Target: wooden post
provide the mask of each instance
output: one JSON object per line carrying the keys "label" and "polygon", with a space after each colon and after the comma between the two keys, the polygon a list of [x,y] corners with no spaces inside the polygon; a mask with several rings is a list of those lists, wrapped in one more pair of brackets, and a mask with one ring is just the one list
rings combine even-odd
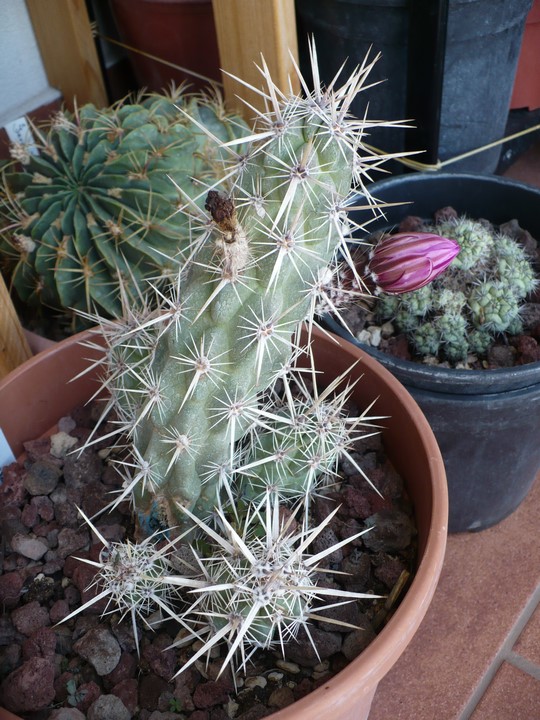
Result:
{"label": "wooden post", "polygon": [[23,362],[32,356],[30,349],[7,288],[1,274],[0,276],[0,379],[2,378]]}
{"label": "wooden post", "polygon": [[91,102],[100,108],[109,104],[87,10],[84,0],[25,0],[50,85],[61,91],[67,107],[72,111],[75,99],[78,106]]}
{"label": "wooden post", "polygon": [[[294,0],[212,0],[219,48],[221,68],[239,77],[256,87],[263,87],[262,78],[254,63],[260,65],[262,53],[270,70],[273,79],[281,90],[288,91],[290,81],[295,92],[299,92],[299,84],[293,69],[290,52],[297,61],[298,55]],[[264,109],[264,104],[262,98],[225,74],[223,78],[226,99],[229,106],[242,113],[246,120],[252,120],[254,113],[237,96],[241,97],[258,109]]]}

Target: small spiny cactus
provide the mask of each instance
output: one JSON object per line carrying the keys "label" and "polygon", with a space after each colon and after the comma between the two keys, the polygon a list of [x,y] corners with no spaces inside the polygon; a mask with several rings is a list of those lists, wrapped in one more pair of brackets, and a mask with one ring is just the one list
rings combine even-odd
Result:
{"label": "small spiny cactus", "polygon": [[517,333],[521,331],[520,308],[528,294],[533,291],[537,283],[533,267],[525,252],[514,240],[503,233],[496,232],[484,222],[472,220],[465,217],[448,217],[427,230],[457,241],[461,249],[447,270],[432,283],[414,291],[400,295],[381,294],[374,309],[379,320],[392,320],[400,331],[407,334],[413,348],[418,355],[437,355],[452,362],[462,361],[471,353],[484,354],[499,333]]}
{"label": "small spiny cactus", "polygon": [[175,257],[189,242],[189,222],[184,214],[174,212],[186,196],[198,196],[202,182],[209,183],[222,173],[220,149],[203,130],[225,142],[246,132],[246,125],[237,117],[226,113],[218,95],[191,95],[174,88],[169,95],[152,94],[135,97],[132,102],[121,101],[101,111],[90,103],[73,112],[59,112],[45,130],[34,128],[35,146],[12,145],[12,153],[22,166],[22,170],[4,169],[0,200],[1,228],[0,244],[5,272],[20,298],[27,304],[59,309],[72,316],[71,309],[116,318],[122,309],[118,286],[134,298],[144,278],[161,278],[175,271]]}
{"label": "small spiny cactus", "polygon": [[[268,648],[275,645],[283,647],[289,640],[294,640],[300,627],[305,626],[311,617],[316,617],[313,607],[314,601],[328,596],[335,600],[336,589],[316,585],[316,575],[324,558],[340,547],[368,532],[368,528],[312,556],[306,550],[329,523],[339,508],[330,513],[318,526],[308,529],[304,524],[297,528],[293,514],[284,522],[280,512],[280,497],[275,493],[267,493],[265,500],[251,507],[238,531],[233,527],[221,511],[218,518],[219,535],[199,520],[194,519],[213,543],[211,551],[198,558],[198,563],[203,569],[204,578],[194,592],[200,591],[200,601],[194,602],[188,613],[192,624],[207,625],[209,638],[179,671],[183,670],[209,651],[222,638],[228,639],[229,649],[222,666],[222,670],[239,650],[241,665],[245,670],[249,648]],[[341,602],[348,602],[354,599],[375,598],[373,594],[339,591]],[[164,583],[184,586],[186,579],[170,577]],[[323,611],[325,606],[318,605],[317,612]]]}

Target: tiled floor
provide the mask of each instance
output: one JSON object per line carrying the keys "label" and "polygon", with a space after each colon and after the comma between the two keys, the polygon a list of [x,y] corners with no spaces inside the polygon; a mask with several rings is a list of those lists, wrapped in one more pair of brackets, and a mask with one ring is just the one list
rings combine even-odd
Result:
{"label": "tiled floor", "polygon": [[[540,720],[540,475],[527,499],[514,514],[496,526],[480,533],[451,535],[439,586],[425,619],[410,646],[378,688],[369,720]],[[505,172],[505,176],[540,186],[540,143],[530,150]]]}
{"label": "tiled floor", "polygon": [[514,514],[494,527],[479,533],[450,535],[442,575],[432,604],[411,645],[379,686],[373,704],[370,720],[512,720],[540,720],[540,555],[538,551],[538,535],[540,512],[540,477],[527,498]]}

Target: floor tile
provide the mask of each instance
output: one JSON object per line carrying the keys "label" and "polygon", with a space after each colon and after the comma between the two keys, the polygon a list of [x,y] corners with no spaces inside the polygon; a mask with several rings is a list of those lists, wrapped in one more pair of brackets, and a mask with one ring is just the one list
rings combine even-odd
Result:
{"label": "floor tile", "polygon": [[[530,548],[537,548],[538,520],[540,513],[540,483],[538,479],[529,496],[514,514],[496,526],[478,533],[467,533],[450,536],[441,579],[431,606],[412,643],[388,675],[380,684],[374,699],[370,720],[451,720],[459,718],[467,703],[540,583],[540,556]],[[497,715],[490,720],[500,720]]]}
{"label": "floor tile", "polygon": [[[540,606],[533,614],[513,648],[514,652],[539,666],[540,666]],[[540,708],[539,710],[539,718],[540,716]]]}
{"label": "floor tile", "polygon": [[470,720],[540,720],[540,682],[529,675],[507,663],[503,663],[481,700],[475,711],[470,715]]}

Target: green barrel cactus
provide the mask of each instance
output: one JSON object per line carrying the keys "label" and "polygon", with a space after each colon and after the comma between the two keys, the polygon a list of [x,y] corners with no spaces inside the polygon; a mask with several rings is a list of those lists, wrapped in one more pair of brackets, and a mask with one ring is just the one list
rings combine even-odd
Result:
{"label": "green barrel cactus", "polygon": [[189,216],[175,211],[185,198],[199,195],[202,187],[211,186],[222,171],[221,150],[205,131],[224,143],[247,131],[240,118],[226,113],[219,96],[187,95],[176,89],[169,95],[151,94],[138,96],[131,102],[121,101],[101,111],[89,103],[73,112],[58,112],[46,130],[35,129],[35,146],[12,146],[12,153],[22,166],[22,171],[4,170],[0,202],[1,221],[0,246],[6,276],[24,303],[86,313],[99,312],[102,316],[117,317],[122,311],[119,286],[133,299],[145,278],[160,280],[176,270],[176,256],[189,244]]}
{"label": "green barrel cactus", "polygon": [[535,287],[537,282],[532,264],[522,248],[514,240],[503,233],[495,232],[487,223],[462,217],[451,217],[431,226],[427,230],[457,241],[461,249],[447,270],[432,283],[412,292],[399,295],[381,294],[375,308],[377,318],[381,321],[392,320],[400,331],[406,333],[417,355],[438,355],[441,359],[456,362],[465,360],[470,353],[484,354],[499,333],[516,333],[521,331],[520,308],[526,297]]}

